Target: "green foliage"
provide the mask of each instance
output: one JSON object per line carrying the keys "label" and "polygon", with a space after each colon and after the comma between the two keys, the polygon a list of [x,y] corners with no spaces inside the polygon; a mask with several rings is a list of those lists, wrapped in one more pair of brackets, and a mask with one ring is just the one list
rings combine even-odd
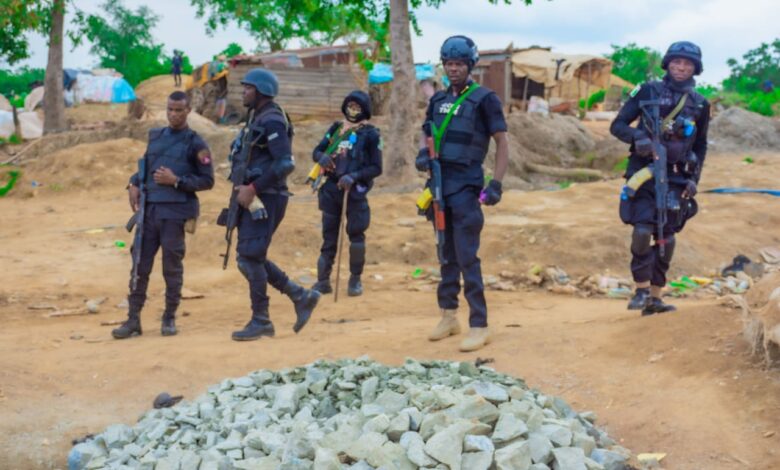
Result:
{"label": "green foliage", "polygon": [[625,46],[611,45],[613,52],[605,56],[614,62],[612,72],[616,75],[623,79],[635,84],[642,83],[660,78],[664,73],[661,67],[662,59],[661,53],[648,47],[640,47],[635,43],[630,43]]}
{"label": "green foliage", "polygon": [[[722,89],[709,85],[699,86],[696,90],[711,101],[716,101],[727,107],[737,106],[767,116],[776,116],[780,114],[780,58],[780,39],[776,39],[772,44],[763,43],[757,48],[751,50],[744,54],[742,63],[732,58],[727,61],[731,71],[731,75],[722,82]],[[764,83],[768,79],[775,87],[770,91],[764,91]]]}
{"label": "green foliage", "polygon": [[224,50],[217,54],[217,56],[224,54],[228,58],[244,53],[243,48],[238,44],[232,41]]}
{"label": "green foliage", "polygon": [[[82,37],[88,39],[92,44],[90,52],[99,58],[100,66],[114,69],[123,74],[125,79],[133,86],[152,76],[170,73],[172,58],[164,56],[162,45],[156,44],[150,32],[159,20],[159,16],[155,14],[146,6],[140,6],[134,11],[127,8],[119,0],[108,0],[100,6],[105,12],[100,15],[85,15],[82,11],[77,11],[74,23],[75,28],[69,34],[75,45],[81,44]],[[191,73],[192,67],[188,58],[184,55],[182,69],[183,73]]]}
{"label": "green foliage", "polygon": [[696,86],[695,90],[700,94],[706,98],[706,99],[711,100],[716,97],[720,95],[720,90],[715,86],[707,84]]}
{"label": "green foliage", "polygon": [[[597,91],[590,95],[587,99],[587,110],[592,109],[596,103],[604,102],[606,94],[606,90],[602,89]],[[579,99],[579,108],[586,108],[586,99]]]}
{"label": "green foliage", "polygon": [[771,44],[763,43],[758,47],[749,51],[742,56],[743,63],[732,58],[727,61],[732,73],[723,83],[724,90],[742,93],[754,93],[763,91],[762,84],[769,79],[775,86],[780,86],[780,39],[775,39]]}
{"label": "green foliage", "polygon": [[629,159],[628,157],[624,157],[624,158],[617,162],[613,168],[613,172],[618,172],[622,173],[626,171],[628,166]]}
{"label": "green foliage", "polygon": [[30,84],[38,81],[43,82],[45,70],[41,69],[25,67],[21,67],[15,71],[0,69],[0,93],[12,101],[14,96],[18,95],[22,97],[22,107],[23,105],[23,98],[30,90]]}
{"label": "green foliage", "polygon": [[[385,0],[301,0],[293,2],[282,0],[190,0],[198,17],[206,19],[207,32],[212,35],[221,27],[233,22],[246,29],[257,38],[261,50],[277,51],[283,49],[294,37],[309,45],[330,45],[341,39],[353,44],[357,39],[368,40],[379,45],[372,51],[373,61],[377,61],[377,56],[385,54],[389,57],[389,2]],[[437,8],[447,0],[409,0],[412,27],[416,33],[420,33],[413,10],[424,5]],[[487,0],[492,4],[511,4],[513,0]],[[531,4],[532,0],[519,0],[518,3]]]}

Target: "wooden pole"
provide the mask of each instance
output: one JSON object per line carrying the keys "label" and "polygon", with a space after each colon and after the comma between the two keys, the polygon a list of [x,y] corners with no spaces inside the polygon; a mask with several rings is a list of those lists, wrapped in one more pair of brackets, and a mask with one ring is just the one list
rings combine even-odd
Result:
{"label": "wooden pole", "polygon": [[525,112],[528,112],[528,96],[527,98],[528,86],[529,78],[527,75],[524,80],[523,94],[523,98],[524,108]]}
{"label": "wooden pole", "polygon": [[343,249],[343,245],[344,235],[346,231],[346,218],[348,198],[350,188],[345,188],[339,227],[338,240],[336,268],[336,278],[334,294],[334,303],[337,303],[338,298],[340,279],[341,256]]}
{"label": "wooden pole", "polygon": [[585,105],[585,112],[589,111],[588,110],[588,101],[590,94],[589,94],[591,78],[591,66],[592,64],[589,60],[588,65],[588,76],[586,84]]}

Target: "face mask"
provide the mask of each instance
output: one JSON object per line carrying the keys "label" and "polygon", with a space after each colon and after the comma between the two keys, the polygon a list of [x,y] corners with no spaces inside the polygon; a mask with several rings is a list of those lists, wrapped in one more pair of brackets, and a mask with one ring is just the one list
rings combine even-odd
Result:
{"label": "face mask", "polygon": [[357,106],[352,106],[352,103],[358,104],[354,102],[350,102],[347,106],[345,115],[346,119],[350,122],[355,123],[359,122],[364,119],[364,113],[362,109],[359,105]]}

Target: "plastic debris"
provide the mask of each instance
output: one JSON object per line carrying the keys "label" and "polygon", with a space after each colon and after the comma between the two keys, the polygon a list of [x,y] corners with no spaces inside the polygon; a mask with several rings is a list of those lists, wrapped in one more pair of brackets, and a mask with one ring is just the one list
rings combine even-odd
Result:
{"label": "plastic debris", "polygon": [[124,248],[126,247],[126,243],[124,241],[118,240],[114,242],[115,247],[120,248]]}

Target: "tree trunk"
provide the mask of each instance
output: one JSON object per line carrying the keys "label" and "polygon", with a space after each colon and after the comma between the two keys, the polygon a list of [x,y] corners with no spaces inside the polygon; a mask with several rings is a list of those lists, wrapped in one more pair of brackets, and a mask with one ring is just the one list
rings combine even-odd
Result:
{"label": "tree trunk", "polygon": [[393,78],[390,97],[390,128],[384,155],[386,174],[391,182],[402,181],[404,177],[413,176],[414,168],[412,164],[416,152],[417,144],[416,139],[421,123],[418,122],[416,104],[416,82],[412,52],[408,0],[390,0],[390,28]]}
{"label": "tree trunk", "polygon": [[55,133],[65,131],[67,126],[64,109],[63,70],[63,40],[64,18],[64,0],[53,0],[51,28],[49,39],[49,52],[44,84],[45,89],[44,98],[44,134]]}

